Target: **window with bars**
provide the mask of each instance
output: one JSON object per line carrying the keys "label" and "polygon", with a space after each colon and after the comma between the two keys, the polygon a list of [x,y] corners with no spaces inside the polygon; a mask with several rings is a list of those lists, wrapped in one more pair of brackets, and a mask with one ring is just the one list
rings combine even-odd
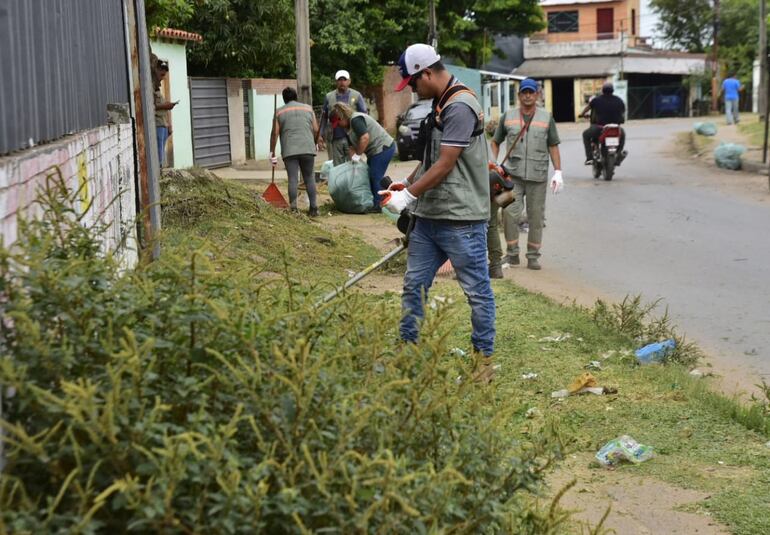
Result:
{"label": "window with bars", "polygon": [[578,11],[561,11],[557,12],[548,12],[548,33],[562,33],[579,32],[579,22]]}

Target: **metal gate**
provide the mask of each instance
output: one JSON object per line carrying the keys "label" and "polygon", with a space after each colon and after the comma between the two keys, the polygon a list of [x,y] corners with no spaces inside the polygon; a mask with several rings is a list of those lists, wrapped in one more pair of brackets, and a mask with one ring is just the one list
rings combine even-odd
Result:
{"label": "metal gate", "polygon": [[246,155],[246,159],[253,159],[251,139],[251,124],[249,102],[249,95],[251,88],[251,80],[242,80],[243,94],[244,122],[245,137]]}
{"label": "metal gate", "polygon": [[223,78],[190,78],[190,86],[192,117],[194,161],[195,165],[207,168],[216,168],[231,165],[227,80]]}
{"label": "metal gate", "polygon": [[640,119],[664,117],[686,117],[688,113],[688,89],[682,85],[672,86],[628,87],[627,119]]}

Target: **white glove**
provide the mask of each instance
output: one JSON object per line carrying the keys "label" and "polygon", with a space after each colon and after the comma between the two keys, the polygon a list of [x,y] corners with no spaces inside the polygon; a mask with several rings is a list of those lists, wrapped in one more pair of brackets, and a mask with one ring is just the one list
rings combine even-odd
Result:
{"label": "white glove", "polygon": [[562,191],[564,187],[564,183],[561,170],[556,170],[551,178],[551,182],[550,182],[552,193],[557,194]]}
{"label": "white glove", "polygon": [[269,156],[270,157],[270,161],[273,167],[277,166],[278,162],[278,158],[276,157],[274,153],[271,152]]}
{"label": "white glove", "polygon": [[395,214],[399,214],[409,205],[416,200],[416,196],[412,195],[406,188],[398,191],[384,190],[377,192],[383,197],[382,207]]}
{"label": "white glove", "polygon": [[409,183],[408,179],[405,178],[400,180],[392,182],[388,188],[389,191],[399,191],[409,187],[410,183]]}
{"label": "white glove", "polygon": [[353,154],[351,157],[351,161],[354,163],[356,163],[360,162],[361,158],[361,156],[357,154]]}

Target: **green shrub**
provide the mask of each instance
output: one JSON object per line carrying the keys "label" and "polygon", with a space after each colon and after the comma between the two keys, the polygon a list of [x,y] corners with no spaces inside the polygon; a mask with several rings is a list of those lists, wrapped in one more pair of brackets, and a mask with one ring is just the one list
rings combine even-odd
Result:
{"label": "green shrub", "polygon": [[590,312],[595,322],[602,327],[619,333],[628,337],[629,343],[641,347],[647,344],[656,342],[671,338],[676,340],[676,350],[667,357],[667,361],[685,366],[694,366],[703,355],[694,343],[688,342],[684,336],[677,333],[672,323],[666,307],[662,316],[653,315],[660,303],[660,299],[649,303],[643,303],[641,295],[632,296],[626,296],[622,302],[609,304],[602,300],[597,300],[594,307]]}
{"label": "green shrub", "polygon": [[192,251],[186,259],[167,253],[156,263],[123,273],[113,257],[100,255],[99,230],[80,226],[63,188],[54,183],[43,200],[46,217],[21,224],[21,239],[15,248],[0,248],[0,305],[5,308],[0,328],[0,383],[14,395],[4,401],[5,466],[0,477],[0,533],[90,533],[116,531],[180,533],[555,533],[566,517],[555,508],[539,509],[534,498],[542,470],[552,459],[546,438],[515,444],[505,427],[519,407],[497,408],[493,392],[456,378],[469,376],[473,364],[450,356],[445,340],[455,321],[449,308],[428,315],[419,345],[400,346],[391,334],[400,310],[390,301],[353,295],[318,308],[314,303],[318,293],[289,281],[256,280],[205,250]]}

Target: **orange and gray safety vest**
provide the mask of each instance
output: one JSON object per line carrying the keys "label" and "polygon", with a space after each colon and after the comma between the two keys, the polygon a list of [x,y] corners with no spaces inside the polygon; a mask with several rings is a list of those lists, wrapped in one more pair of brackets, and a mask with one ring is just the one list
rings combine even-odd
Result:
{"label": "orange and gray safety vest", "polygon": [[487,141],[483,133],[483,111],[474,93],[464,86],[459,91],[453,92],[449,98],[436,108],[436,118],[427,143],[426,152],[429,158],[425,158],[423,164],[415,178],[425,173],[432,163],[438,162],[443,132],[443,125],[441,119],[441,111],[456,103],[464,103],[472,109],[477,118],[477,128],[473,135],[469,146],[463,149],[454,166],[444,180],[433,188],[426,191],[419,197],[414,210],[415,215],[429,219],[440,219],[460,221],[480,221],[489,219],[490,200]]}
{"label": "orange and gray safety vest", "polygon": [[290,101],[276,111],[276,116],[280,129],[281,156],[285,157],[301,155],[315,154],[315,143],[313,131],[313,110],[311,106],[297,101]]}
{"label": "orange and gray safety vest", "polygon": [[[536,106],[534,115],[525,132],[503,165],[510,176],[524,180],[539,182],[546,182],[548,177],[549,155],[547,136],[552,115],[545,110]],[[519,108],[515,108],[507,111],[501,119],[504,123],[507,144],[513,143],[522,128],[526,126],[527,122]]]}

